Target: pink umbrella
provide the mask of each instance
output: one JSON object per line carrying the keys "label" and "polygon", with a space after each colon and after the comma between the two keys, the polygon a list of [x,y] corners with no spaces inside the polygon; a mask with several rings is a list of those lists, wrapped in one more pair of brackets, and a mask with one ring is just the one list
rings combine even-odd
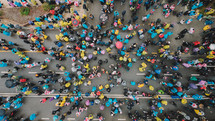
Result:
{"label": "pink umbrella", "polygon": [[181,64],[187,68],[191,67],[191,65],[187,63],[185,63]]}
{"label": "pink umbrella", "polygon": [[102,50],[101,53],[103,56],[105,54],[105,50]]}
{"label": "pink umbrella", "polygon": [[117,49],[121,49],[123,47],[123,43],[119,41],[117,41],[115,45]]}
{"label": "pink umbrella", "polygon": [[90,101],[88,100],[87,99],[85,103],[87,107],[88,106],[90,105]]}
{"label": "pink umbrella", "polygon": [[205,85],[206,81],[202,80],[197,84],[201,85]]}

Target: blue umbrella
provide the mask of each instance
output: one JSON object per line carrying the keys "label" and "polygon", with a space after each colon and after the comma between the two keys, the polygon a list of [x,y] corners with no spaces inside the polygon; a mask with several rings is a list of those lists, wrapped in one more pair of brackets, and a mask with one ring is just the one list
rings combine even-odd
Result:
{"label": "blue umbrella", "polygon": [[172,70],[177,71],[179,69],[178,66],[174,66],[173,65]]}
{"label": "blue umbrella", "polygon": [[9,27],[3,24],[0,26],[5,29],[9,29]]}
{"label": "blue umbrella", "polygon": [[161,73],[161,69],[157,69],[156,68],[155,73],[160,74]]}
{"label": "blue umbrella", "polygon": [[36,114],[34,112],[30,117],[30,119],[31,121],[36,119]]}
{"label": "blue umbrella", "polygon": [[11,33],[6,31],[3,31],[3,34],[7,36],[11,36]]}
{"label": "blue umbrella", "polygon": [[86,24],[82,24],[83,28],[88,29],[88,26]]}
{"label": "blue umbrella", "polygon": [[136,85],[136,82],[132,81],[131,80],[131,84],[132,86]]}
{"label": "blue umbrella", "polygon": [[94,85],[92,88],[92,92],[96,91],[96,87]]}
{"label": "blue umbrella", "polygon": [[178,89],[175,88],[171,89],[171,91],[172,93],[176,93],[178,91],[176,90]]}

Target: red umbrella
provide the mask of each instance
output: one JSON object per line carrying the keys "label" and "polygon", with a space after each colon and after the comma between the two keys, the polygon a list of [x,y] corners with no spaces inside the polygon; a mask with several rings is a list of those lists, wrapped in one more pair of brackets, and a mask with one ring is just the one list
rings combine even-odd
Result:
{"label": "red umbrella", "polygon": [[55,13],[55,11],[54,10],[50,10],[50,12],[53,16]]}
{"label": "red umbrella", "polygon": [[159,34],[159,38],[163,38],[164,36],[164,34]]}
{"label": "red umbrella", "polygon": [[99,95],[97,96],[101,95],[101,92],[100,91],[97,91],[96,95]]}
{"label": "red umbrella", "polygon": [[177,91],[180,92],[182,92],[182,88],[181,87],[177,87]]}
{"label": "red umbrella", "polygon": [[76,19],[72,19],[72,25],[74,26],[78,26],[79,25],[79,21]]}
{"label": "red umbrella", "polygon": [[117,41],[115,45],[117,49],[121,49],[123,47],[123,43],[119,41],[118,42]]}

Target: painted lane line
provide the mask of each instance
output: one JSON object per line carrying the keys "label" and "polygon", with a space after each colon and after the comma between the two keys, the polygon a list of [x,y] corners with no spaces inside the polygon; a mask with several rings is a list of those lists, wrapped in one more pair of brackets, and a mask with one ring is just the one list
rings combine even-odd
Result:
{"label": "painted lane line", "polygon": [[9,73],[6,71],[2,71],[0,72],[4,74],[5,73]]}
{"label": "painted lane line", "polygon": [[191,74],[191,76],[200,76],[200,74]]}
{"label": "painted lane line", "polygon": [[127,120],[125,119],[117,119],[120,120]]}
{"label": "painted lane line", "polygon": [[41,120],[49,120],[49,118],[41,118]]}
{"label": "painted lane line", "polygon": [[67,120],[75,120],[75,118],[67,118]]}
{"label": "painted lane line", "polygon": [[145,73],[136,73],[136,75],[141,76],[141,75],[145,75]]}

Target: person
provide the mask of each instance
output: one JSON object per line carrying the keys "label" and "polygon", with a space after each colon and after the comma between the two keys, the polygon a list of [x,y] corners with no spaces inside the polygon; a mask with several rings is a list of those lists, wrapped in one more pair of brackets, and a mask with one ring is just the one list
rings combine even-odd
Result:
{"label": "person", "polygon": [[179,21],[178,24],[184,24],[185,20],[184,21],[183,19]]}
{"label": "person", "polygon": [[94,19],[94,15],[92,14],[90,14],[89,17],[92,21]]}

